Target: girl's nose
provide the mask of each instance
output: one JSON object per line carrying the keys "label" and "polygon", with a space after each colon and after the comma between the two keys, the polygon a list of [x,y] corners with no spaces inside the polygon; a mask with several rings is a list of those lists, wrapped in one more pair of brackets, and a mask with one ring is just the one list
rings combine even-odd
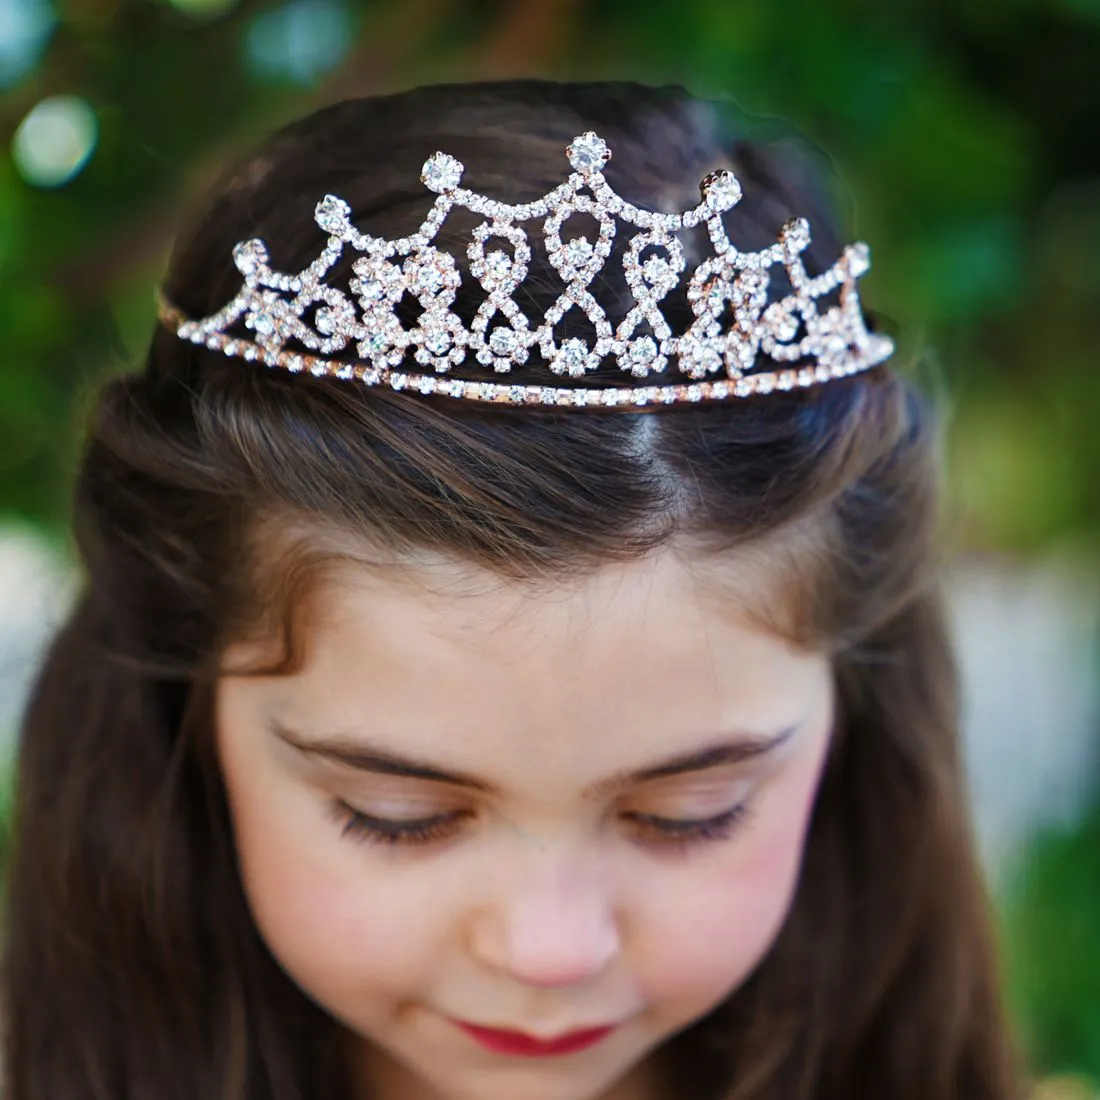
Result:
{"label": "girl's nose", "polygon": [[588,983],[602,973],[621,950],[620,933],[613,906],[605,885],[594,873],[560,865],[528,868],[523,879],[479,913],[474,922],[472,950],[482,962],[506,972],[518,983],[541,987],[561,987]]}

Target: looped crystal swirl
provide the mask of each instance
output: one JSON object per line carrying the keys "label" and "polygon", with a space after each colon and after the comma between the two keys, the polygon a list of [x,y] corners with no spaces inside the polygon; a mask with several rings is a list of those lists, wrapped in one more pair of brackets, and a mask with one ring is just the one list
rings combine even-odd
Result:
{"label": "looped crystal swirl", "polygon": [[[416,233],[393,241],[359,232],[347,202],[328,194],[315,207],[315,221],[329,238],[319,257],[296,275],[273,270],[265,243],[257,238],[236,244],[232,258],[244,281],[236,296],[212,316],[192,320],[159,295],[158,316],[182,338],[234,356],[289,370],[483,402],[571,407],[641,407],[742,397],[810,386],[872,368],[893,354],[893,341],[865,327],[855,281],[869,269],[869,249],[862,243],[847,246],[831,268],[811,278],[801,260],[811,236],[806,219],[794,218],[782,227],[775,243],[760,251],[742,252],[729,240],[721,215],[741,200],[741,185],[729,170],[712,171],[700,184],[701,203],[677,215],[639,209],[613,192],[602,173],[611,151],[591,130],[575,138],[565,151],[573,170],[566,181],[537,201],[512,206],[461,188],[462,163],[438,151],[423,166],[421,181],[438,197]],[[665,376],[671,362],[688,381],[573,388],[459,380],[446,375],[469,356],[505,375],[524,365],[536,348],[554,373],[581,380],[610,356],[631,379]],[[451,308],[463,279],[454,258],[432,244],[451,209],[458,205],[484,217],[467,249],[470,273],[487,294],[469,329]],[[547,254],[564,285],[557,299],[534,329],[513,297],[527,275],[532,252],[526,232],[517,223],[541,219]],[[635,304],[615,328],[591,289],[612,252],[617,221],[637,227],[621,263]],[[689,273],[686,294],[695,318],[684,333],[674,334],[659,305],[678,284],[685,267],[683,246],[674,234],[703,224],[714,252]],[[322,281],[347,246],[359,252],[348,294]],[[555,339],[554,328],[574,309],[588,317],[595,339]],[[595,241],[580,237],[562,240],[562,227],[573,214],[589,215],[599,226]],[[792,292],[768,304],[769,271],[777,264],[785,266]],[[422,311],[413,327],[404,328],[395,310],[406,293],[417,299]],[[409,355],[431,374],[399,369]],[[837,303],[819,311],[817,299],[838,290]],[[357,360],[328,358],[353,344]],[[228,332],[239,324],[251,332],[252,340]],[[314,355],[286,347],[293,339]]]}

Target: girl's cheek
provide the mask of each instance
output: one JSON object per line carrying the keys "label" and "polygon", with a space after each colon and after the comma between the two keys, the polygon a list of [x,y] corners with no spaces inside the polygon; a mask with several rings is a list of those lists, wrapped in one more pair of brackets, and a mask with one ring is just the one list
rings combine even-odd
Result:
{"label": "girl's cheek", "polygon": [[[423,904],[392,882],[384,889],[369,869],[368,856],[340,835],[334,824],[330,835],[318,837],[316,845],[291,837],[283,844],[243,841],[242,876],[253,919],[270,952],[297,984],[333,1010],[361,996],[364,986],[377,991],[392,987],[398,989],[416,981],[425,961],[418,957],[434,936],[430,929],[416,927],[415,914],[430,915],[438,910]],[[317,844],[325,847],[321,858]]]}
{"label": "girl's cheek", "polygon": [[290,786],[269,775],[267,783],[236,784],[232,773],[226,777],[243,890],[256,925],[271,950],[288,969],[317,968],[328,970],[348,965],[349,953],[372,941],[372,924],[384,923],[385,906],[369,888],[369,881],[358,873],[368,866],[353,844],[340,836],[338,823],[327,820],[316,793],[299,785]]}
{"label": "girl's cheek", "polygon": [[788,800],[770,808],[766,816],[749,822],[745,836],[729,840],[725,858],[701,861],[694,870],[689,866],[654,897],[644,955],[651,961],[641,969],[647,993],[654,1001],[720,1001],[746,980],[774,943],[790,909],[798,878],[810,805],[810,792],[794,806]]}

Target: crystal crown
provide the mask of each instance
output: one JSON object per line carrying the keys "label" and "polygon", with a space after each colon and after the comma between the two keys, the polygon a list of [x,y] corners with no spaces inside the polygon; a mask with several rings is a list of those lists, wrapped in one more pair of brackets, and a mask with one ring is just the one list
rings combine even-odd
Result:
{"label": "crystal crown", "polygon": [[[212,316],[192,320],[159,295],[158,316],[184,340],[274,367],[481,402],[567,406],[636,407],[715,400],[811,386],[871,368],[893,354],[893,341],[866,329],[855,282],[870,266],[866,244],[848,245],[831,268],[811,278],[802,261],[811,233],[805,217],[784,223],[774,243],[759,251],[741,251],[729,241],[721,215],[741,201],[741,185],[730,170],[711,171],[700,183],[701,202],[683,213],[663,214],[639,208],[614,193],[602,173],[611,151],[594,132],[585,132],[565,149],[573,171],[563,183],[535,202],[510,205],[461,188],[462,163],[439,151],[422,166],[421,182],[438,197],[416,233],[393,241],[357,231],[347,202],[328,194],[315,207],[315,222],[329,237],[320,255],[296,275],[275,271],[262,239],[238,242],[232,255],[244,282],[232,300]],[[523,366],[536,348],[552,373],[581,381],[611,356],[623,371],[624,385],[562,387],[460,380],[448,374],[469,356],[504,376]],[[454,258],[431,243],[455,205],[484,216],[467,248],[468,270],[486,294],[468,328],[452,309],[462,279]],[[531,264],[531,245],[521,223],[541,218],[547,257],[564,282],[560,295],[535,328],[513,298]],[[590,288],[611,254],[617,221],[638,227],[622,257],[623,271],[634,305],[614,327]],[[695,319],[676,335],[661,312],[661,302],[679,282],[687,264],[677,233],[704,224],[714,251],[690,272],[685,294]],[[362,254],[352,264],[351,295],[323,281],[347,245]],[[588,316],[595,339],[555,339],[554,328],[571,309]],[[600,226],[596,240],[581,236],[562,241],[562,225],[573,214],[587,214]],[[768,304],[771,268],[785,266],[791,291]],[[422,307],[414,326],[405,328],[397,316],[397,305],[407,293]],[[409,355],[426,370],[401,369]],[[672,361],[682,380],[666,381]],[[253,338],[231,334],[241,323]],[[355,361],[337,357],[353,345]],[[820,310],[818,300],[829,294],[834,301]],[[308,353],[286,346],[294,340]]]}

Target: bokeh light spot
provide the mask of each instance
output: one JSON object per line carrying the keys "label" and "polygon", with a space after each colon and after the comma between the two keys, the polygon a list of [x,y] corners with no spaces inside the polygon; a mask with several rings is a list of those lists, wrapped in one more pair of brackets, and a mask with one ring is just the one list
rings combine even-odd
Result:
{"label": "bokeh light spot", "polygon": [[33,70],[38,63],[56,21],[52,7],[47,0],[0,0],[0,88],[12,86]]}
{"label": "bokeh light spot", "polygon": [[249,66],[258,75],[291,81],[306,86],[338,64],[348,51],[354,37],[347,8],[333,0],[293,0],[288,5],[257,15],[250,27],[246,41],[246,55]]}
{"label": "bokeh light spot", "polygon": [[79,173],[95,148],[98,136],[98,127],[94,110],[83,98],[69,95],[60,95],[42,99],[25,117],[15,132],[12,144],[12,157],[18,171],[27,183],[40,187],[55,187],[65,184]]}

